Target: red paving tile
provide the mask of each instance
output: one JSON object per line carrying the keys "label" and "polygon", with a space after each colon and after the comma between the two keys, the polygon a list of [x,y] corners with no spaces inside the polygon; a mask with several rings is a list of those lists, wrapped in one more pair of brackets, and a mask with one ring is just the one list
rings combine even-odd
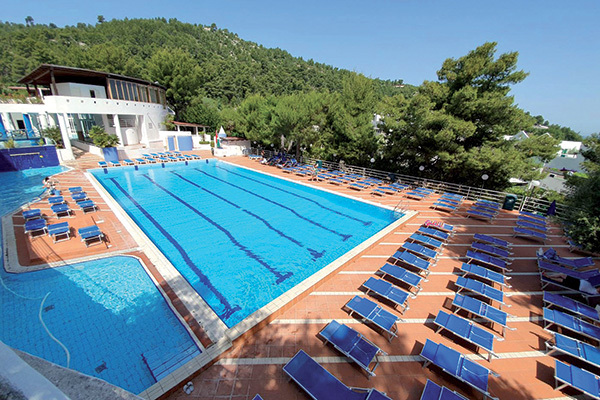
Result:
{"label": "red paving tile", "polygon": [[[358,292],[362,283],[378,269],[409,235],[428,219],[440,220],[456,226],[456,232],[437,263],[418,297],[409,300],[410,308],[404,315],[386,305],[382,306],[409,321],[399,324],[399,336],[390,343],[376,331],[361,323],[354,322],[351,326],[392,356],[405,355],[418,355],[427,338],[442,343],[465,354],[474,354],[476,349],[448,333],[436,333],[434,323],[410,322],[416,319],[434,318],[439,309],[450,309],[455,287],[456,273],[465,260],[456,258],[465,255],[475,232],[499,235],[520,247],[513,247],[516,259],[511,266],[515,273],[536,273],[535,251],[541,243],[510,237],[518,213],[501,210],[498,218],[492,223],[465,217],[466,204],[454,215],[429,209],[435,197],[421,201],[408,200],[399,195],[376,197],[365,191],[356,191],[322,182],[313,182],[249,160],[243,157],[233,157],[223,160],[262,171],[393,207],[401,200],[411,209],[419,211],[419,215],[380,240],[315,287],[312,294],[302,296],[294,303],[279,311],[272,322],[239,338],[222,358],[220,363],[231,361],[234,365],[222,365],[218,362],[191,379],[195,387],[192,395],[184,394],[180,387],[163,397],[171,399],[250,399],[259,392],[264,399],[306,399],[306,395],[284,375],[281,363],[271,364],[266,358],[288,359],[301,349],[313,356],[339,357],[335,350],[321,342],[317,335],[325,323],[303,322],[307,319],[351,319],[342,308],[351,297],[326,292]],[[481,396],[433,366],[424,369],[419,361],[403,362],[383,362],[377,369],[377,376],[370,379],[354,365],[349,363],[324,363],[325,367],[349,386],[373,387],[386,392],[392,399],[418,399],[427,379],[431,379],[471,398]],[[89,224],[91,216],[105,220],[101,226],[110,239],[111,247],[97,246],[87,249],[76,238],[54,245],[43,238],[18,240],[19,260],[27,266],[61,259],[68,260],[83,256],[108,254],[117,250],[135,250],[137,245],[110,211],[101,205],[101,212],[88,215],[77,215],[68,222],[75,228]],[[530,355],[522,358],[494,359],[490,362],[476,357],[477,362],[499,373],[502,377],[490,379],[491,393],[501,398],[522,399],[561,397],[563,393],[553,390],[553,357]],[[511,275],[511,288],[504,291],[515,294],[505,300],[511,307],[504,309],[515,317],[534,318],[541,316],[541,295],[524,295],[519,292],[540,292],[540,283],[536,275]],[[551,334],[543,330],[541,323],[525,321],[508,323],[517,330],[507,331],[505,340],[496,342],[496,353],[540,351]],[[101,199],[83,175],[81,167],[95,167],[95,160],[88,160],[60,178],[62,191],[71,186],[82,186],[91,198],[100,203]],[[20,217],[14,216],[16,237],[23,237]],[[564,238],[551,237],[547,246],[565,245]],[[251,361],[259,365],[236,365],[237,360]],[[570,256],[565,247],[557,247],[558,254]],[[150,268],[161,285],[165,284],[155,269]],[[552,227],[551,235],[560,235],[559,227]],[[41,202],[38,206],[48,213],[49,207]],[[179,308],[180,313],[188,320],[187,310]],[[351,275],[346,272],[371,272]],[[166,285],[169,297],[175,296]],[[498,327],[488,327],[492,331],[499,332]],[[171,298],[172,303],[178,303],[177,298]]]}

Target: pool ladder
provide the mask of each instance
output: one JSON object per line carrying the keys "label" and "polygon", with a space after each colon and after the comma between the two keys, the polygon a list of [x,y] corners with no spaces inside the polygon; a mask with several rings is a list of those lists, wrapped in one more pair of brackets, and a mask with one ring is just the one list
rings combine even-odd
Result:
{"label": "pool ladder", "polygon": [[409,209],[407,205],[408,204],[404,199],[399,201],[396,205],[393,210],[393,216],[396,218],[401,218]]}

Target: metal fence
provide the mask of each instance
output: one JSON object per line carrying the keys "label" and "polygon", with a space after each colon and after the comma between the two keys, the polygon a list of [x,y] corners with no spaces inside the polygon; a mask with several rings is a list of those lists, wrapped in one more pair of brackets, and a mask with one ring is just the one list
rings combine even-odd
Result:
{"label": "metal fence", "polygon": [[[366,177],[371,177],[387,181],[391,181],[398,182],[410,185],[414,187],[423,187],[430,188],[439,193],[448,192],[459,194],[469,200],[488,200],[500,203],[503,203],[507,195],[512,194],[507,192],[502,192],[481,188],[434,180],[423,177],[418,177],[389,172],[363,167],[341,164],[339,163],[309,158],[302,160],[306,163],[313,164],[319,164],[324,168],[331,170],[341,170],[347,173],[356,174]],[[541,199],[525,196],[517,196],[517,201],[514,207],[520,211],[536,212],[545,214],[550,206],[551,202]],[[262,155],[267,159],[279,153],[277,152],[265,149],[251,148],[248,153],[256,155]],[[556,216],[560,218],[562,214],[565,216],[566,206],[560,204],[556,204]]]}

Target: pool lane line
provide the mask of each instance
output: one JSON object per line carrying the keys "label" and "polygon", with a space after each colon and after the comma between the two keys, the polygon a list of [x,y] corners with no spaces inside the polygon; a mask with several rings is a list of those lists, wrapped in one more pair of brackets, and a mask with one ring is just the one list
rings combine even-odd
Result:
{"label": "pool lane line", "polygon": [[303,216],[291,208],[262,196],[236,185],[210,174],[197,168],[193,168],[197,171],[209,177],[236,188],[256,197],[280,207],[285,209],[297,216],[297,217],[306,221],[318,227],[341,237],[343,241],[346,241],[354,235],[348,234],[343,234],[324,226],[317,222]]}
{"label": "pool lane line", "polygon": [[275,283],[279,284],[294,275],[290,270],[282,274],[263,260],[259,255],[255,254],[248,248],[239,242],[229,231],[195,208],[184,200],[168,190],[155,181],[146,174],[141,175],[149,180],[153,184],[165,192],[185,206],[193,212],[212,225],[226,235],[233,244],[241,250],[249,257],[255,260],[277,278]]}
{"label": "pool lane line", "polygon": [[202,273],[175,239],[131,196],[122,187],[115,178],[109,178],[113,183],[117,189],[121,191],[143,215],[147,218],[176,249],[180,254],[187,265],[199,278],[202,283],[212,292],[225,308],[222,314],[216,313],[221,319],[227,319],[237,311],[242,310],[239,305],[231,306],[227,300],[213,285],[208,277]]}
{"label": "pool lane line", "polygon": [[[287,235],[283,232],[274,227],[265,219],[250,211],[245,209],[240,206],[221,196],[215,193],[180,175],[175,171],[169,171],[174,175],[178,177],[188,183],[204,191],[226,203],[246,213],[262,222],[267,228],[275,232],[283,238],[288,240],[294,244],[302,248],[305,248],[304,244],[297,240]],[[323,256],[326,250],[319,252],[310,248],[306,248],[314,260],[315,260]]]}
{"label": "pool lane line", "polygon": [[221,169],[235,175],[239,176],[243,178],[272,188],[278,190],[295,197],[311,202],[324,209],[352,220],[359,222],[365,226],[369,226],[374,222],[370,221],[364,221],[355,217],[345,214],[339,211],[325,206],[321,204],[317,201],[286,190],[264,182],[258,180],[250,177],[245,176],[236,172],[230,170],[217,165],[215,165],[216,168]]}

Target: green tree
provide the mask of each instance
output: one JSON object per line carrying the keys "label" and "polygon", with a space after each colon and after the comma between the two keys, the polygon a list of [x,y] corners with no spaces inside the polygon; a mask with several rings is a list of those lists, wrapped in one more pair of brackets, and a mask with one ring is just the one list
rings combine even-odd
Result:
{"label": "green tree", "polygon": [[517,53],[502,54],[495,60],[495,43],[486,43],[460,59],[446,59],[438,73],[439,82],[424,82],[413,97],[406,99],[402,96],[396,96],[381,103],[383,146],[384,160],[391,160],[392,170],[418,175],[422,165],[424,175],[437,179],[478,186],[482,183],[481,177],[484,173],[490,177],[486,184],[488,188],[503,189],[509,185],[509,178],[516,175],[529,176],[533,173],[534,165],[526,156],[515,149],[512,143],[503,140],[503,135],[512,135],[532,125],[533,119],[516,106],[512,97],[508,95],[511,85],[521,81],[528,75],[516,69]]}
{"label": "green tree", "polygon": [[560,140],[556,139],[548,135],[544,134],[542,135],[535,135],[516,143],[515,147],[528,157],[538,157],[543,163],[547,163],[555,158],[560,150]]}
{"label": "green tree", "polygon": [[25,18],[26,26],[34,26],[34,21],[33,17],[29,16],[28,16]]}
{"label": "green tree", "polygon": [[152,81],[156,81],[167,87],[166,95],[168,103],[172,106],[178,117],[197,95],[201,84],[201,70],[197,63],[191,55],[184,50],[176,49],[169,50],[163,49],[156,52],[149,62],[148,69],[148,73]]}
{"label": "green tree", "polygon": [[570,176],[567,180],[569,191],[566,198],[567,208],[567,220],[571,223],[569,229],[569,233],[573,239],[587,250],[595,252],[600,252],[600,135],[594,134],[585,140],[586,150],[581,152],[585,158],[583,165],[587,175],[577,174]]}
{"label": "green tree", "polygon": [[101,24],[105,22],[105,17],[102,15],[98,15],[97,18],[98,23]]}
{"label": "green tree", "polygon": [[216,101],[208,98],[203,98],[197,97],[192,99],[191,104],[182,112],[181,117],[183,121],[205,125],[209,126],[209,132],[217,128],[220,122],[220,112]]}

